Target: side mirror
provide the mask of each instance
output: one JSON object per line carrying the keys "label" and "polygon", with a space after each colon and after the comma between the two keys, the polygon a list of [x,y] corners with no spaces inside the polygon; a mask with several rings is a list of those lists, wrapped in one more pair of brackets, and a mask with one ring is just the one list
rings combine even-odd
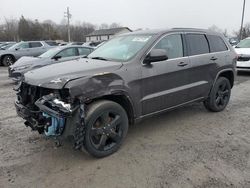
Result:
{"label": "side mirror", "polygon": [[153,62],[164,61],[168,59],[167,53],[166,50],[160,49],[153,49],[146,57],[143,62],[144,64],[149,65]]}
{"label": "side mirror", "polygon": [[15,48],[16,52],[17,51],[21,48]]}
{"label": "side mirror", "polygon": [[62,58],[62,56],[57,56],[57,55],[52,58],[52,59],[56,60],[56,61]]}

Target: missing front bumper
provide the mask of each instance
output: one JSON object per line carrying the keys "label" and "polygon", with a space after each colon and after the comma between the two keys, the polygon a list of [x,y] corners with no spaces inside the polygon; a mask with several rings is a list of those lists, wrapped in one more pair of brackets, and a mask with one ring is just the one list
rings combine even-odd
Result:
{"label": "missing front bumper", "polygon": [[18,101],[15,102],[16,111],[19,116],[26,120],[25,125],[30,127],[34,130],[36,130],[40,133],[50,137],[54,137],[61,140],[66,138],[73,137],[74,139],[74,149],[81,149],[83,145],[85,132],[85,104],[79,101],[75,105],[66,103],[58,99],[56,95],[51,94],[42,97],[35,102],[35,106],[37,106],[39,110],[37,111],[33,111],[23,105]]}

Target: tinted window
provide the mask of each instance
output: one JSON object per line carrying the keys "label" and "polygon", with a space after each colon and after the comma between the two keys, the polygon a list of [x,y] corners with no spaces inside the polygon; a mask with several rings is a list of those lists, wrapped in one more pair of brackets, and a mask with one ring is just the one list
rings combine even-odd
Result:
{"label": "tinted window", "polygon": [[186,36],[187,42],[189,46],[189,55],[197,55],[202,54],[209,53],[209,46],[206,38],[205,35],[199,34],[187,34]]}
{"label": "tinted window", "polygon": [[65,57],[77,56],[76,48],[69,48],[67,49],[66,49],[57,54],[57,56],[61,56],[62,58]]}
{"label": "tinted window", "polygon": [[170,35],[165,37],[158,42],[154,48],[155,49],[162,49],[166,50],[168,57],[168,59],[178,58],[179,57],[183,57],[183,48],[181,35]]}
{"label": "tinted window", "polygon": [[90,54],[92,50],[88,48],[78,48],[79,54],[80,55],[86,55]]}
{"label": "tinted window", "polygon": [[227,51],[228,49],[226,45],[223,40],[219,36],[207,35],[208,41],[209,41],[210,49],[211,52],[214,52]]}
{"label": "tinted window", "polygon": [[31,48],[41,47],[43,45],[39,42],[31,42],[30,45]]}

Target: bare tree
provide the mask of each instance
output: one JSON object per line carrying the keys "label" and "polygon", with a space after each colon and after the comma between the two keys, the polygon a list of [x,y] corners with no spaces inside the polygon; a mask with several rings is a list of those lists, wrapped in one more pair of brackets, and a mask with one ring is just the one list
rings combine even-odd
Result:
{"label": "bare tree", "polygon": [[[250,37],[250,23],[246,23],[243,28],[242,31],[242,39],[244,39],[248,37]],[[234,35],[236,35],[238,39],[239,37],[240,39],[240,28],[238,31],[234,31]]]}
{"label": "bare tree", "polygon": [[16,20],[12,18],[9,19],[5,18],[5,22],[1,25],[0,26],[0,40],[3,41],[14,41],[18,40],[18,24],[17,20]]}
{"label": "bare tree", "polygon": [[21,40],[30,40],[31,36],[30,30],[31,32],[30,25],[29,21],[24,18],[24,16],[21,16],[21,17],[18,24],[18,33]]}
{"label": "bare tree", "polygon": [[227,37],[228,37],[228,32],[226,28],[223,33],[224,36]]}
{"label": "bare tree", "polygon": [[[67,41],[67,29],[66,22],[62,21],[60,25],[50,20],[46,20],[42,22],[38,20],[32,20],[28,19],[23,16],[21,16],[19,20],[11,19],[5,19],[5,23],[0,26],[0,41],[15,40],[17,41],[22,40],[62,40]],[[71,28],[71,33],[72,41],[85,41],[85,35],[86,35],[94,31],[96,28],[101,29],[107,29],[112,28],[121,27],[121,25],[117,23],[113,23],[109,25],[105,23],[98,26],[92,24],[87,22],[82,22],[78,21],[76,24],[72,24],[70,30]]]}
{"label": "bare tree", "polygon": [[111,28],[117,28],[122,26],[118,23],[113,23],[108,27]]}
{"label": "bare tree", "polygon": [[109,29],[109,25],[105,23],[102,23],[99,27],[99,29]]}
{"label": "bare tree", "polygon": [[224,33],[222,32],[224,31],[215,25],[213,25],[207,29],[209,29],[209,30],[220,33]]}

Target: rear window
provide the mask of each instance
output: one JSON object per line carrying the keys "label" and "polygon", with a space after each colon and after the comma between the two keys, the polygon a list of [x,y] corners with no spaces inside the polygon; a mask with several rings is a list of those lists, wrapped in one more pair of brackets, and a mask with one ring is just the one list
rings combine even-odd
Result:
{"label": "rear window", "polygon": [[189,54],[190,56],[195,55],[197,55],[209,53],[209,46],[206,38],[205,35],[201,34],[187,34],[186,36],[187,42],[189,46]]}
{"label": "rear window", "polygon": [[216,52],[227,51],[228,49],[225,43],[222,39],[221,37],[212,35],[207,35],[208,41],[209,41],[210,49],[211,52]]}

